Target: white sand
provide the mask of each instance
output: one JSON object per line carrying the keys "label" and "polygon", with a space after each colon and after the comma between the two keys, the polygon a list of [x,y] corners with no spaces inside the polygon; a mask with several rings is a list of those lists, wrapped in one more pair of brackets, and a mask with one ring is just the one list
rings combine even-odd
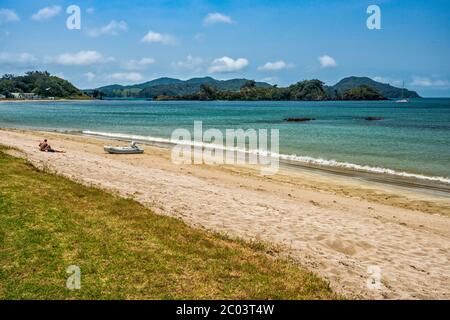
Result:
{"label": "white sand", "polygon": [[[416,299],[429,298],[450,299],[450,198],[405,190],[399,187],[379,185],[350,178],[327,176],[314,172],[282,173],[269,177],[260,176],[259,171],[246,167],[177,166],[171,163],[169,151],[148,146],[144,155],[112,156],[103,152],[102,145],[111,143],[92,138],[17,130],[0,130],[0,144],[14,146],[19,149],[21,154],[39,167],[44,167],[81,182],[102,187],[133,198],[162,214],[178,217],[190,224],[248,239],[256,239],[280,245],[286,253],[314,272],[329,280],[332,288],[350,298],[399,298]],[[381,269],[382,289],[367,289],[368,266],[377,266]],[[65,154],[46,153],[38,151],[36,146],[44,134],[49,139],[52,147],[67,150]]]}

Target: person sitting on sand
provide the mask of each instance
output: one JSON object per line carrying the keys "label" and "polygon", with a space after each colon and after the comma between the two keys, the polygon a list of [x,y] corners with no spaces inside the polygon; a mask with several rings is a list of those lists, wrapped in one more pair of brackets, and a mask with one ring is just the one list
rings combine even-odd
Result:
{"label": "person sitting on sand", "polygon": [[47,151],[47,149],[49,146],[47,142],[47,139],[44,139],[44,141],[39,143],[39,147],[40,151]]}
{"label": "person sitting on sand", "polygon": [[44,139],[44,141],[40,143],[39,142],[39,147],[40,151],[46,152],[50,152],[65,153],[64,151],[56,150],[54,149],[48,144],[47,139]]}

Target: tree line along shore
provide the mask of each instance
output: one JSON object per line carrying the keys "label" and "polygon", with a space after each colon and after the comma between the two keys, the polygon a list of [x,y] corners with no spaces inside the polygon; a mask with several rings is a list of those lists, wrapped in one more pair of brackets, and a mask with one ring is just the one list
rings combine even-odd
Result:
{"label": "tree line along shore", "polygon": [[[194,78],[185,81],[171,78],[159,78],[145,83],[128,86],[112,85],[94,89],[80,90],[68,81],[53,75],[46,71],[31,71],[19,76],[5,74],[0,79],[0,100],[51,100],[70,99],[85,100],[89,99],[142,98],[150,100],[190,100],[205,101],[214,100],[237,101],[316,101],[339,100],[386,100],[399,97],[403,89],[380,83],[366,77],[349,77],[343,79],[333,86],[327,86],[319,79],[304,80],[285,87],[244,79],[217,80],[210,77]],[[414,91],[405,90],[406,98],[419,98],[420,96]]]}
{"label": "tree line along shore", "polygon": [[352,89],[349,89],[342,94],[336,92],[334,96],[328,95],[324,88],[324,83],[319,80],[315,79],[313,80],[305,80],[289,86],[281,88],[276,86],[268,87],[257,87],[254,80],[249,80],[241,87],[239,91],[221,91],[210,85],[205,84],[201,84],[199,92],[195,93],[178,96],[174,96],[160,95],[153,98],[156,100],[198,100],[202,101],[209,100],[252,101],[315,101],[338,100],[389,100],[383,96],[376,90],[366,85],[362,85]]}

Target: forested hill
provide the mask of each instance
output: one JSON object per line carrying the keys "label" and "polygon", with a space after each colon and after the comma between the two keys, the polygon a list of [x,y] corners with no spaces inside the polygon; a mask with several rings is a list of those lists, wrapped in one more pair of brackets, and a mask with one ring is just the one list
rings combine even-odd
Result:
{"label": "forested hill", "polygon": [[[152,98],[163,95],[166,96],[181,96],[189,94],[199,93],[201,85],[209,85],[220,91],[238,91],[249,80],[243,79],[217,80],[211,77],[206,77],[194,78],[187,80],[183,80],[164,77],[147,82],[129,86],[113,85],[97,88],[96,90],[103,93],[105,97],[119,97],[124,98],[128,97],[135,98]],[[263,82],[255,82],[256,87],[268,88],[272,86],[270,84]]]}
{"label": "forested hill", "polygon": [[[255,81],[248,81],[241,87],[239,91],[223,90],[218,90],[213,86],[206,84],[201,84],[199,92],[192,94],[174,96],[162,95],[156,97],[157,100],[229,100],[252,101],[317,101],[332,100],[325,92],[323,82],[314,78],[313,80],[305,80],[289,86],[278,88],[277,86],[265,87],[257,87]],[[364,85],[346,91],[343,95],[335,99],[337,100],[386,100],[386,98],[379,94],[375,89]]]}
{"label": "forested hill", "polygon": [[[391,85],[378,82],[366,77],[353,77],[344,78],[333,86],[326,86],[319,80],[305,80],[286,87],[273,86],[267,83],[244,79],[217,80],[211,77],[194,78],[187,80],[183,80],[165,77],[139,84],[126,86],[118,85],[105,86],[94,90],[85,90],[85,93],[95,98],[133,98],[199,100],[323,100],[373,100],[394,99],[402,96],[402,90],[404,98],[421,98],[416,92],[391,86]],[[44,98],[50,97],[83,99],[89,97],[68,81],[51,75],[46,71],[31,71],[21,76],[7,74],[0,78],[0,94],[12,99],[14,93],[29,93]]]}
{"label": "forested hill", "polygon": [[[382,98],[394,99],[402,96],[402,89],[364,77],[356,77],[352,76],[343,79],[332,86],[318,85],[318,80],[306,82],[302,81],[284,88],[279,88],[264,82],[256,82],[251,80],[243,79],[218,80],[211,77],[194,78],[187,80],[183,80],[165,77],[134,85],[123,86],[117,84],[98,88],[94,90],[85,90],[90,94],[95,93],[107,98],[143,98],[152,99],[158,97],[182,99],[186,99],[190,97],[194,99],[212,98],[213,95],[227,99],[253,99],[286,100],[291,99],[333,100],[348,99],[355,97],[371,99]],[[421,98],[416,92],[404,89],[404,98]],[[252,84],[251,90],[246,90],[244,95],[241,89],[250,83]],[[213,90],[215,94],[204,94],[209,90]],[[367,87],[373,89],[376,93],[367,91]],[[307,85],[305,90],[300,84]],[[299,87],[303,90],[299,96]],[[349,95],[349,91],[354,89],[353,93]],[[307,90],[314,90],[308,94]]]}
{"label": "forested hill", "polygon": [[46,71],[31,71],[21,76],[17,76],[10,74],[6,74],[0,78],[0,93],[8,98],[12,98],[14,93],[32,93],[42,98],[52,97],[59,98],[86,98],[82,91],[77,88],[68,81],[52,75]]}
{"label": "forested hill", "polygon": [[[346,91],[362,86],[366,86],[370,87],[386,98],[391,99],[400,98],[402,95],[402,88],[395,87],[389,84],[378,82],[367,77],[360,77],[353,76],[344,78],[334,85],[325,88],[325,89],[330,97],[334,98],[337,96],[342,96]],[[418,92],[407,90],[406,87],[403,91],[403,98],[421,98],[417,93]]]}

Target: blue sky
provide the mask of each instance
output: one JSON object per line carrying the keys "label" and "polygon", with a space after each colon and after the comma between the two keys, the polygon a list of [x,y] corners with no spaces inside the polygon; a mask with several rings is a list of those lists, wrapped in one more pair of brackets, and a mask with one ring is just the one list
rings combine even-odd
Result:
{"label": "blue sky", "polygon": [[[396,85],[401,83],[425,96],[450,96],[450,0],[370,1],[359,0],[299,1],[234,0],[224,1],[168,1],[114,0],[58,1],[0,0],[0,73],[20,73],[32,69],[47,70],[68,79],[81,88],[88,88],[115,83],[125,84],[143,82],[161,76],[167,76],[185,79],[196,76],[211,76],[221,79],[244,77],[284,85],[305,79],[318,78],[330,85],[349,75],[363,75]],[[373,3],[381,8],[381,30],[369,30],[366,25],[367,16],[366,9]],[[81,8],[81,30],[66,29],[67,8],[71,4]]]}

